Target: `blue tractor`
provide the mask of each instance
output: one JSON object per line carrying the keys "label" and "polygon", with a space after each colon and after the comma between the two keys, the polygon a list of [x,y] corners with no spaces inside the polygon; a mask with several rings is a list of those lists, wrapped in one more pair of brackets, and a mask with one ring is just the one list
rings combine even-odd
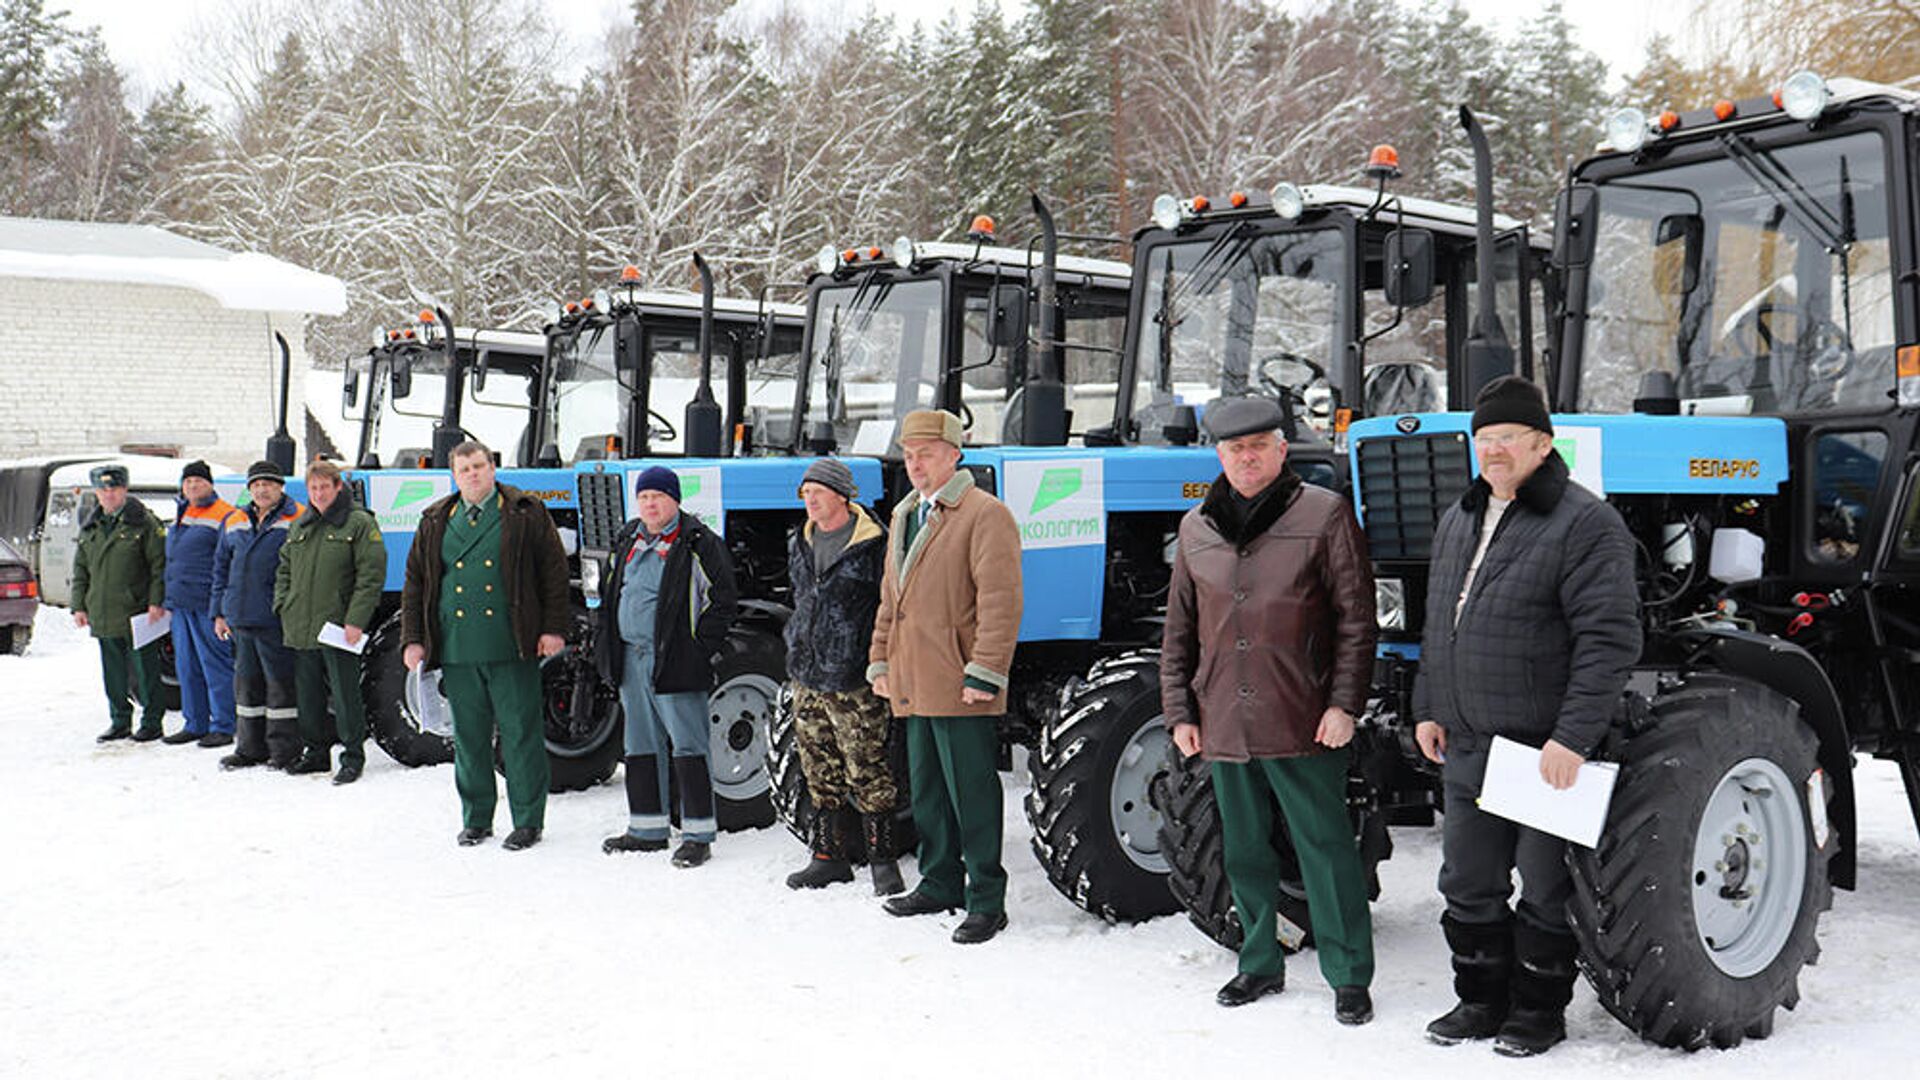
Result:
{"label": "blue tractor", "polygon": [[[455,330],[445,309],[429,309],[413,324],[384,333],[361,365],[350,366],[342,401],[360,410],[354,491],[381,522],[389,553],[388,601],[368,651],[366,684],[371,726],[381,746],[406,765],[450,760],[449,718],[434,676],[408,673],[399,660],[397,601],[408,543],[421,510],[453,488],[445,454],[464,437],[478,437],[504,456],[501,480],[542,495],[561,530],[576,572],[579,608],[569,650],[543,663],[547,740],[556,792],[587,787],[607,779],[620,760],[617,691],[600,683],[589,660],[590,610],[597,602],[599,565],[628,516],[632,475],[651,464],[668,463],[682,474],[688,507],[723,531],[740,569],[745,607],[713,696],[715,785],[723,828],[753,827],[772,821],[765,753],[771,706],[784,675],[779,643],[786,532],[801,515],[793,493],[808,462],[757,456],[750,437],[749,402],[784,369],[790,372],[800,340],[798,307],[714,298],[708,276],[701,296],[644,292],[630,270],[611,288],[558,308],[542,334]],[[439,390],[439,409],[408,413],[400,403],[414,395],[418,379]],[[877,465],[862,480],[879,488]]]}
{"label": "blue tractor", "polygon": [[[1569,909],[1585,972],[1604,1006],[1636,1034],[1666,1047],[1726,1047],[1771,1034],[1777,1010],[1799,1002],[1798,974],[1818,956],[1817,923],[1835,888],[1853,888],[1856,876],[1855,753],[1897,762],[1916,820],[1920,820],[1920,465],[1920,256],[1914,244],[1920,94],[1801,72],[1775,94],[1651,117],[1628,108],[1608,119],[1608,146],[1575,167],[1559,200],[1552,258],[1563,287],[1551,320],[1558,348],[1546,370],[1558,446],[1576,478],[1617,507],[1637,540],[1645,650],[1602,755],[1621,767],[1602,841],[1569,855],[1577,892]],[[1407,747],[1429,546],[1438,514],[1470,483],[1475,465],[1461,413],[1411,413],[1354,423],[1349,435],[1357,501],[1382,581],[1404,601],[1384,615],[1374,731]],[[1488,321],[1468,360],[1470,387],[1512,368],[1498,326]]]}

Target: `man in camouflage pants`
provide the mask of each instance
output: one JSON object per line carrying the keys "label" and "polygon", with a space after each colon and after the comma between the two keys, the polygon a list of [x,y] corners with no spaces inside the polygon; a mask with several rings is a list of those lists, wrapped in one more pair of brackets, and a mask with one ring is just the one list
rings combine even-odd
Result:
{"label": "man in camouflage pants", "polygon": [[823,458],[809,466],[799,490],[809,518],[790,543],[790,574],[795,610],[785,629],[798,754],[816,811],[809,839],[812,854],[807,867],[787,877],[789,888],[819,888],[853,879],[852,861],[863,837],[876,895],[891,895],[905,888],[895,861],[901,849],[901,787],[889,751],[891,725],[889,706],[866,685],[865,669],[885,559],[885,529],[855,500],[859,493],[850,469],[837,459]]}

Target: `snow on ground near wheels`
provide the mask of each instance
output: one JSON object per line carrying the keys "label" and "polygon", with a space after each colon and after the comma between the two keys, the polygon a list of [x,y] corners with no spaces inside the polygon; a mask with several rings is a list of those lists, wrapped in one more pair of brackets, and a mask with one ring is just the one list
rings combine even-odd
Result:
{"label": "snow on ground near wheels", "polygon": [[1432,883],[1439,852],[1433,830],[1399,830],[1375,911],[1378,1019],[1363,1029],[1340,1029],[1311,955],[1293,959],[1286,993],[1231,1012],[1211,1003],[1234,963],[1177,915],[1136,927],[1107,927],[1058,896],[1028,852],[1020,780],[1009,780],[1006,803],[1011,929],[992,944],[964,949],[946,940],[957,918],[890,919],[861,884],[797,896],[781,883],[803,854],[783,828],[722,837],[707,868],[675,871],[663,855],[605,857],[598,842],[626,818],[618,784],[550,800],[545,843],[525,853],[456,848],[457,808],[450,767],[405,771],[372,747],[364,780],[341,790],[321,778],[217,770],[218,750],[92,741],[105,724],[95,649],[60,611],[44,609],[28,656],[0,658],[0,821],[6,823],[0,882],[0,1076],[258,1076],[743,1075],[950,1075],[996,1061],[1022,1076],[1218,1075],[1229,1067],[1264,1076],[1309,1062],[1317,1075],[1617,1077],[1627,1067],[1686,1077],[1835,1075],[1849,1064],[1908,1069],[1920,970],[1910,959],[1920,935],[1920,854],[1896,772],[1877,762],[1862,770],[1862,890],[1836,894],[1820,964],[1803,975],[1801,1008],[1782,1015],[1773,1038],[1693,1056],[1644,1046],[1606,1015],[1582,983],[1569,1016],[1573,1040],[1539,1065],[1498,1060],[1487,1046],[1430,1047],[1420,1029],[1453,1001]]}

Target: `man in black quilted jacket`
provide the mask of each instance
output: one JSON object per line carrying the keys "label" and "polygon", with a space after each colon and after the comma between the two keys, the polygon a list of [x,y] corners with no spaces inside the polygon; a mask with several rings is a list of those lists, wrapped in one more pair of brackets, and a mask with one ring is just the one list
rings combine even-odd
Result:
{"label": "man in black quilted jacket", "polygon": [[[1444,766],[1443,862],[1438,885],[1447,902],[1442,927],[1451,950],[1459,1005],[1427,1026],[1429,1038],[1444,1045],[1494,1036],[1496,1051],[1511,1056],[1535,1056],[1563,1040],[1578,951],[1565,916],[1572,885],[1565,865],[1565,840],[1486,813],[1476,806],[1492,737],[1499,735],[1542,749],[1541,776],[1555,788],[1566,789],[1608,731],[1641,644],[1632,539],[1618,513],[1598,496],[1572,482],[1567,464],[1555,450],[1546,398],[1533,383],[1507,375],[1488,384],[1477,398],[1471,426],[1481,475],[1443,516],[1435,536],[1420,674],[1415,690],[1416,739],[1426,757]],[[1516,866],[1523,882],[1517,910],[1508,908]]]}

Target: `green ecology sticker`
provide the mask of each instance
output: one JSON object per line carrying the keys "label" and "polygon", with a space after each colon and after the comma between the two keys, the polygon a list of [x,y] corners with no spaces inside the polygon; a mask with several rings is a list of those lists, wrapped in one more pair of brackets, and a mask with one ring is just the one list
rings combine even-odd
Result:
{"label": "green ecology sticker", "polygon": [[403,481],[396,491],[389,508],[396,510],[424,501],[431,500],[439,494],[439,486],[432,480],[418,479]]}
{"label": "green ecology sticker", "polygon": [[1029,515],[1035,515],[1079,492],[1083,483],[1081,467],[1074,466],[1063,468],[1047,468],[1042,474],[1034,495]]}
{"label": "green ecology sticker", "polygon": [[1105,543],[1105,516],[1103,462],[1096,458],[1009,461],[1006,465],[1006,502],[1015,515],[1023,550],[1101,545]]}
{"label": "green ecology sticker", "polygon": [[684,501],[698,497],[702,488],[702,478],[696,475],[681,474],[679,478],[682,496],[682,501]]}
{"label": "green ecology sticker", "polygon": [[1553,447],[1562,457],[1571,471],[1577,468],[1577,441],[1572,438],[1553,438]]}

